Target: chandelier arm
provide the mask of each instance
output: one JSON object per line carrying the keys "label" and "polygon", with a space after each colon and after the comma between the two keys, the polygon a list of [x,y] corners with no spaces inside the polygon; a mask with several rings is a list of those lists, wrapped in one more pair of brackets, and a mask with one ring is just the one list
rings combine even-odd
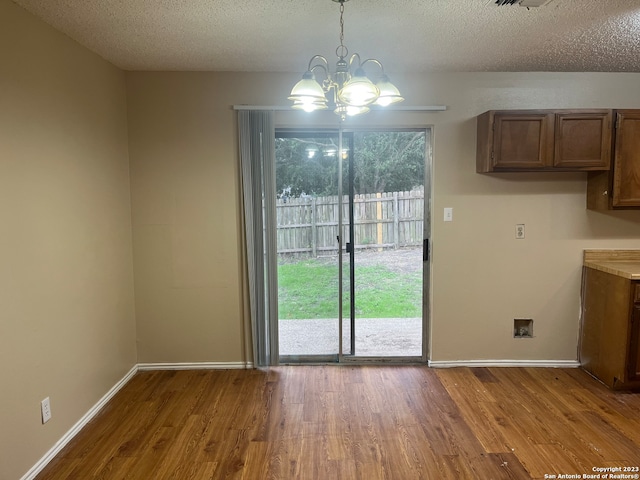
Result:
{"label": "chandelier arm", "polygon": [[349,68],[351,69],[354,63],[354,60],[358,59],[357,60],[357,67],[361,67],[362,65],[361,58],[359,54],[357,53],[353,53],[349,58]]}
{"label": "chandelier arm", "polygon": [[[326,73],[328,70],[329,63],[327,59],[323,55],[315,54],[310,60],[308,66],[308,70],[311,71],[318,66],[323,67]],[[315,60],[320,60],[325,64],[323,65],[320,63],[313,65],[313,64]]]}
{"label": "chandelier arm", "polygon": [[[328,67],[320,63],[309,67],[309,71],[313,72],[313,71],[317,69],[321,69],[324,73],[324,79],[321,84],[322,88],[325,93],[327,92],[336,85],[332,78],[331,73]],[[325,58],[318,55],[318,57]]]}
{"label": "chandelier arm", "polygon": [[327,67],[321,64],[315,64],[317,65],[310,66],[309,71],[313,72],[316,69],[320,69],[324,71],[326,77],[327,76],[328,78],[329,74],[329,71]]}
{"label": "chandelier arm", "polygon": [[361,69],[365,64],[370,63],[374,63],[380,67],[382,75],[383,74],[385,73],[384,70],[383,64],[378,60],[374,58],[370,58],[361,62],[360,65]]}

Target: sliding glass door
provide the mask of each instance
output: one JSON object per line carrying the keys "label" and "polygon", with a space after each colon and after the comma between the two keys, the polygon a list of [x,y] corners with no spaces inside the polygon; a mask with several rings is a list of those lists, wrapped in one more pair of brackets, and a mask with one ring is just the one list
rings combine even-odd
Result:
{"label": "sliding glass door", "polygon": [[342,161],[339,150],[340,136],[338,131],[278,131],[276,137],[277,236],[278,274],[278,308],[279,348],[281,358],[312,359],[330,361],[337,360],[340,350],[340,307],[339,284],[340,270],[338,238],[344,230],[339,227],[340,208],[346,210],[340,199],[340,188]]}
{"label": "sliding glass door", "polygon": [[278,130],[276,136],[277,239],[278,273],[278,321],[280,362],[308,361],[419,360],[424,358],[424,324],[423,301],[429,289],[423,281],[426,257],[423,247],[428,230],[426,169],[429,147],[429,130],[346,131]]}

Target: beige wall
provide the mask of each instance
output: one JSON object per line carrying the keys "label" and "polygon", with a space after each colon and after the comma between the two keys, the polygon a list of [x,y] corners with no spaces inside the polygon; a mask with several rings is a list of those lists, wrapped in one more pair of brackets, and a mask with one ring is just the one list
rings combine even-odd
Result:
{"label": "beige wall", "polygon": [[238,197],[236,166],[236,139],[234,113],[227,102],[227,92],[233,91],[233,77],[223,75],[163,74],[129,73],[128,80],[132,205],[138,356],[140,362],[237,362],[243,360],[240,312]]}
{"label": "beige wall", "polygon": [[[393,77],[404,91],[408,105],[447,105],[446,113],[373,113],[347,125],[352,126],[405,126],[430,125],[434,127],[433,182],[432,359],[441,361],[482,359],[515,360],[576,360],[581,257],[583,248],[640,248],[640,212],[593,213],[585,210],[586,174],[569,173],[541,174],[480,175],[475,173],[475,116],[489,109],[523,108],[640,107],[640,74],[488,74],[416,74]],[[297,75],[236,73],[137,73],[127,73],[128,87],[137,317],[140,362],[212,361],[243,362],[240,289],[239,192],[234,104],[282,105]],[[333,113],[310,116],[294,112],[277,114],[279,125],[337,125]],[[513,318],[533,318],[535,339],[512,339]],[[526,224],[526,240],[514,240],[515,223]],[[443,207],[454,207],[454,222],[443,223]]]}
{"label": "beige wall", "polygon": [[[6,0],[0,0],[0,365],[0,479],[13,480],[21,477],[136,363],[125,79],[125,74]],[[43,426],[40,419],[40,400],[50,396],[53,418]]]}

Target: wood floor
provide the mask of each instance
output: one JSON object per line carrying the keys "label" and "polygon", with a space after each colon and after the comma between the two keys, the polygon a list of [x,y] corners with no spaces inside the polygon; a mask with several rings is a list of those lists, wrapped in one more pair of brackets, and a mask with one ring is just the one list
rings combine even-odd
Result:
{"label": "wood floor", "polygon": [[241,479],[401,479],[543,479],[547,475],[573,475],[594,474],[593,467],[640,467],[640,394],[611,392],[579,369],[465,368],[436,370],[418,366],[295,366],[259,370],[139,372],[104,409],[47,467],[36,480],[55,479]]}

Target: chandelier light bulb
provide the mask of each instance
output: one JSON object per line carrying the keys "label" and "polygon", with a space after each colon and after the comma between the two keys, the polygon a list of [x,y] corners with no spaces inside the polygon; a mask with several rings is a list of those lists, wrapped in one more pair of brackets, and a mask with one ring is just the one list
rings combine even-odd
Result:
{"label": "chandelier light bulb", "polygon": [[293,109],[299,110],[303,110],[307,112],[312,112],[316,110],[326,110],[328,107],[326,102],[313,101],[314,100],[305,99],[303,100],[299,100],[294,102]]}
{"label": "chandelier light bulb", "polygon": [[366,106],[353,106],[344,104],[340,104],[334,109],[334,113],[344,118],[346,116],[354,116],[367,113],[371,110]]}
{"label": "chandelier light bulb", "polygon": [[324,90],[320,84],[315,79],[315,77],[312,71],[306,71],[302,78],[293,88],[288,99],[293,100],[295,104],[326,103],[327,102]]}
{"label": "chandelier light bulb", "polygon": [[391,104],[400,102],[404,100],[399,91],[390,81],[387,75],[385,73],[381,78],[376,85],[380,93],[378,98],[374,104],[382,106],[387,106]]}
{"label": "chandelier light bulb", "polygon": [[338,93],[339,99],[348,105],[353,106],[360,107],[368,105],[376,101],[380,93],[378,89],[367,77],[363,69],[362,68],[358,68],[353,76]]}

